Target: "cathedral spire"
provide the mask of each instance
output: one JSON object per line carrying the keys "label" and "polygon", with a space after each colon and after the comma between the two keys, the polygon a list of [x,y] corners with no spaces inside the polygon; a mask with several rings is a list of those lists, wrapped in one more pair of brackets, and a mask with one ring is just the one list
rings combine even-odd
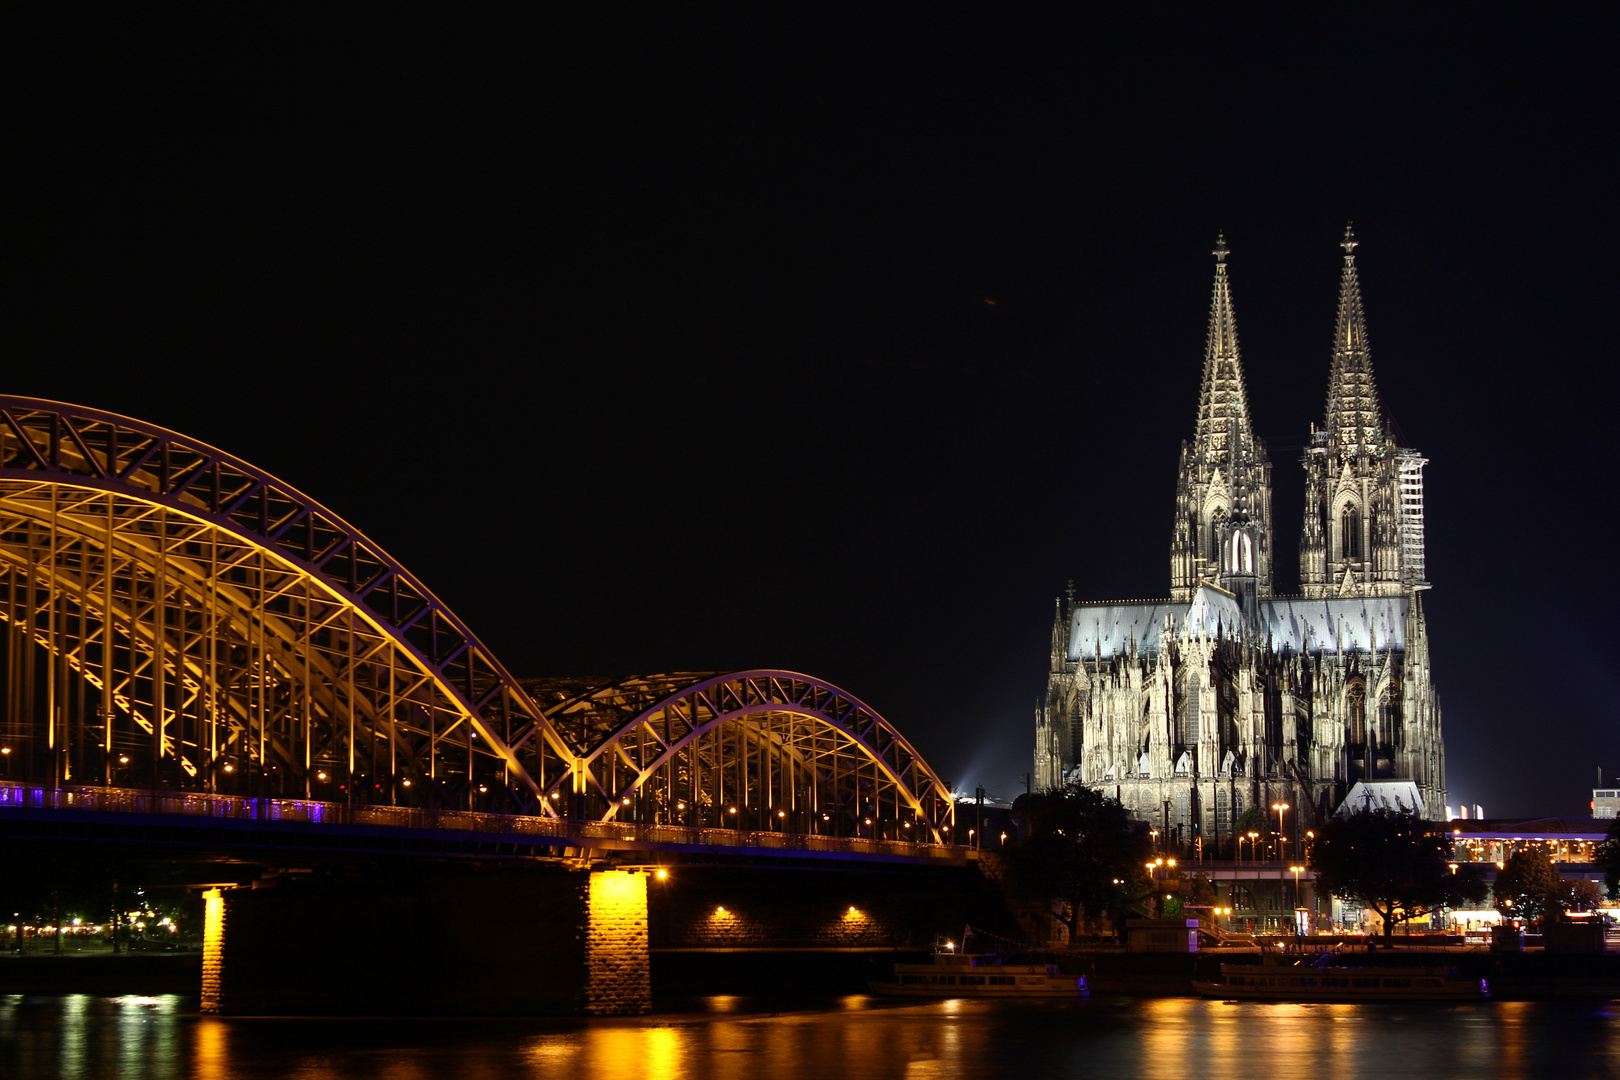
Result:
{"label": "cathedral spire", "polygon": [[1253,458],[1253,431],[1248,412],[1226,261],[1229,250],[1221,233],[1213,252],[1217,261],[1195,442],[1196,449],[1217,460],[1231,456],[1249,459]]}
{"label": "cathedral spire", "polygon": [[1344,256],[1326,411],[1326,429],[1333,444],[1341,451],[1362,447],[1376,447],[1382,443],[1383,429],[1380,407],[1373,372],[1354,252],[1358,244],[1348,223],[1343,241]]}

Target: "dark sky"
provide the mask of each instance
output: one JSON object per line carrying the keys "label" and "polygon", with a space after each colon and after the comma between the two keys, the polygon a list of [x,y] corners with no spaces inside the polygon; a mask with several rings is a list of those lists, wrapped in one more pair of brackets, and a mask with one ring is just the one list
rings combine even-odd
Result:
{"label": "dark sky", "polygon": [[1273,448],[1279,591],[1295,591],[1303,477],[1297,453],[1324,402],[1343,225],[1354,218],[1378,384],[1407,441],[1428,454],[1430,616],[1452,796],[1500,814],[1580,813],[1598,774],[1620,775],[1613,578],[1617,287],[1614,18],[1596,6],[1501,16],[1474,5],[1430,5],[1419,22],[1248,16],[1230,5],[1196,21],[1166,9],[1111,23],[999,6],[549,6],[529,21],[508,21],[505,7],[351,6],[337,17],[318,8],[85,9],[69,21],[11,29],[6,391],[91,404],[168,426],[231,451],[310,493],[371,534],[448,602],[518,675],[783,667],[830,678],[889,716],[949,781],[1014,794],[1029,763],[1055,597],[1072,576],[1082,600],[1166,595],[1175,456],[1193,429],[1216,230],[1225,229],[1255,427]]}

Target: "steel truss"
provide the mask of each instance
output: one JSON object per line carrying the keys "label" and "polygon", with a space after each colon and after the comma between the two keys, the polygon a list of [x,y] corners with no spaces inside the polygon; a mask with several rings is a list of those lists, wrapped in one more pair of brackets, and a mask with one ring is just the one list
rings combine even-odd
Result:
{"label": "steel truss", "polygon": [[893,727],[856,698],[820,680],[785,672],[653,676],[567,692],[536,682],[545,709],[432,593],[360,532],[298,490],[223,452],[149,424],[96,410],[32,399],[0,396],[0,779],[377,804],[949,843],[951,794]]}
{"label": "steel truss", "polygon": [[560,778],[546,794],[555,801],[573,800],[584,816],[657,824],[674,824],[949,843],[954,803],[950,791],[892,725],[862,701],[827,682],[799,673],[760,670],[730,673],[678,673],[634,678],[580,692],[548,706],[546,716],[567,741],[581,749],[572,783]]}

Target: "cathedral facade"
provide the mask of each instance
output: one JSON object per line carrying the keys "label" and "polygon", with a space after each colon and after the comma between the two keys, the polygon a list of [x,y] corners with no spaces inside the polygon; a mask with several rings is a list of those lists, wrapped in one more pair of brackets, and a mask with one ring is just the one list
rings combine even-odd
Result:
{"label": "cathedral facade", "polygon": [[1053,627],[1049,687],[1036,715],[1035,784],[1046,788],[1077,781],[1113,794],[1171,842],[1219,851],[1231,848],[1236,824],[1246,808],[1289,804],[1293,836],[1329,815],[1357,781],[1411,781],[1426,817],[1444,815],[1445,779],[1439,703],[1432,684],[1426,632],[1422,455],[1400,445],[1376,392],[1355,259],[1356,240],[1347,228],[1324,421],[1313,425],[1302,461],[1306,496],[1297,594],[1273,592],[1272,464],[1249,419],[1224,243],[1219,241],[1200,399],[1193,438],[1182,445],[1176,482],[1167,600],[1107,603],[1060,602]]}

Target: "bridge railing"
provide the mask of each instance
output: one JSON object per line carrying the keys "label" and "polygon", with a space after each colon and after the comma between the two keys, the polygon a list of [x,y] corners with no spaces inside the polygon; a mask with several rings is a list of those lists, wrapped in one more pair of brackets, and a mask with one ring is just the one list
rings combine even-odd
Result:
{"label": "bridge railing", "polygon": [[312,800],[259,798],[205,793],[176,793],[92,786],[52,787],[0,780],[0,814],[7,808],[145,814],[170,814],[246,821],[295,822],[322,825],[376,826],[416,830],[457,831],[511,837],[552,837],[562,840],[597,840],[691,847],[721,847],[933,858],[957,857],[967,849],[959,846],[874,839],[682,826],[557,819],[543,817],[375,805],[353,805]]}

